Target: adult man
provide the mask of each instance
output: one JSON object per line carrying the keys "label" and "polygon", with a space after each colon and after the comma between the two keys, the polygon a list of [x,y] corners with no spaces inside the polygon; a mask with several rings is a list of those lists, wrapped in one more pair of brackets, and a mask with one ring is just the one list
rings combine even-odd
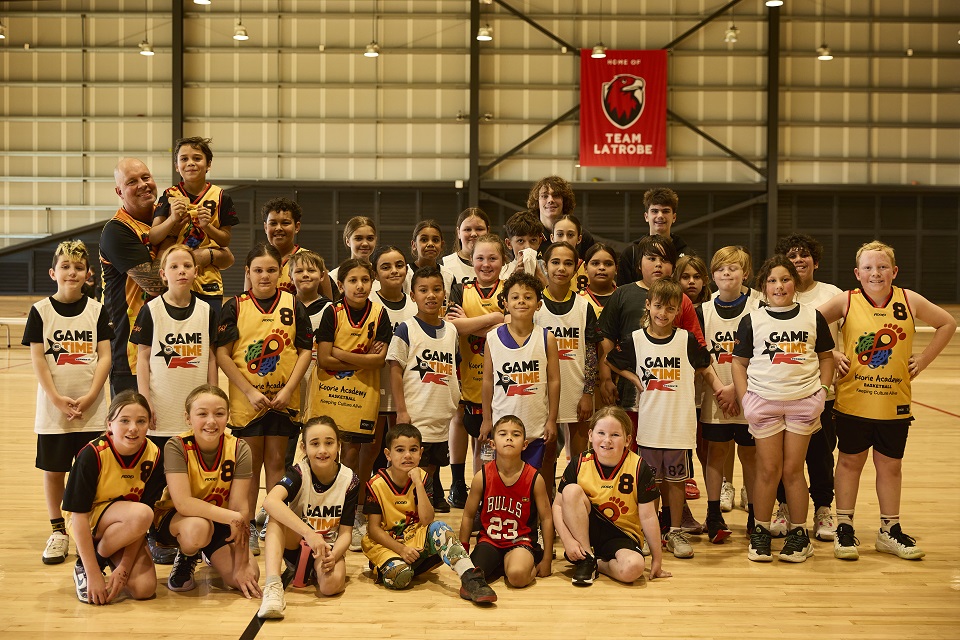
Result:
{"label": "adult man", "polygon": [[[528,195],[527,208],[532,211],[538,211],[540,218],[545,230],[543,239],[540,246],[545,249],[552,242],[550,238],[555,224],[563,215],[572,214],[576,204],[574,193],[568,182],[559,176],[549,176],[542,179],[535,184]],[[581,241],[576,248],[580,256],[595,243],[593,236],[583,227],[581,234]]]}
{"label": "adult man", "polygon": [[[669,237],[672,241],[679,257],[694,253],[681,238],[671,233],[671,227],[677,220],[678,196],[672,189],[664,187],[656,187],[646,191],[643,198],[644,208],[644,218],[649,226],[649,236],[658,235]],[[636,249],[641,237],[628,246],[621,254],[618,267],[617,278],[617,285],[622,286],[636,281],[641,278],[637,267],[640,256]]]}
{"label": "adult man", "polygon": [[[157,197],[157,186],[147,166],[137,158],[123,158],[117,165],[114,172],[116,183],[115,190],[121,200],[121,206],[114,217],[105,224],[100,238],[100,257],[104,289],[103,301],[114,329],[114,338],[111,343],[112,361],[110,377],[111,391],[115,394],[127,389],[137,390],[136,371],[137,347],[129,343],[130,330],[145,301],[163,292],[164,286],[159,274],[159,250],[149,244],[149,233]],[[182,208],[181,215],[186,213],[186,203],[176,202],[170,205]]]}

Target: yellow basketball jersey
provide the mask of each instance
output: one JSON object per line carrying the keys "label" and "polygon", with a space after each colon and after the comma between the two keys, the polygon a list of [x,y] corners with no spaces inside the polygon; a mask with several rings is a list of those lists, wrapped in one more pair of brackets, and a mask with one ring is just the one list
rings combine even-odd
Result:
{"label": "yellow basketball jersey", "polygon": [[141,500],[146,484],[155,470],[160,454],[158,447],[148,438],[129,463],[125,463],[122,456],[115,450],[111,437],[104,435],[91,442],[88,446],[92,446],[98,455],[99,475],[90,518],[91,532],[95,532],[101,516],[108,506],[118,500],[137,502]]}
{"label": "yellow basketball jersey", "polygon": [[289,273],[289,261],[292,256],[296,254],[308,250],[296,244],[293,254],[282,261],[278,283],[278,289],[282,291],[287,291],[296,296],[296,289]]}
{"label": "yellow basketball jersey", "polygon": [[[296,334],[296,300],[290,292],[280,291],[269,309],[261,308],[256,298],[247,293],[236,297],[238,338],[234,344],[233,361],[249,383],[268,398],[272,398],[282,389],[289,379],[298,357],[294,341]],[[242,428],[267,411],[255,411],[240,388],[231,383],[229,389],[231,426]],[[296,385],[287,409],[295,418],[299,405],[299,385]]]}
{"label": "yellow basketball jersey", "polygon": [[875,306],[859,288],[848,292],[848,305],[842,330],[845,353],[850,360],[850,371],[836,383],[836,411],[853,417],[871,420],[899,420],[912,418],[911,405],[911,384],[908,366],[915,330],[914,318],[904,290],[894,286],[889,297],[881,306]]}
{"label": "yellow basketball jersey", "polygon": [[572,281],[573,287],[576,291],[581,293],[587,290],[589,279],[586,272],[586,262],[581,259],[578,264],[577,268]]}
{"label": "yellow basketball jersey", "polygon": [[601,515],[640,544],[645,540],[640,523],[637,497],[638,493],[637,483],[641,475],[641,466],[643,462],[639,456],[626,449],[623,456],[608,477],[604,473],[592,450],[580,455],[577,470],[577,483],[584,491],[591,503]]}
{"label": "yellow basketball jersey", "polygon": [[[349,433],[369,435],[373,434],[380,404],[380,369],[359,369],[351,371],[327,371],[318,366],[314,370],[315,379],[309,417],[328,415],[333,417],[340,429]],[[335,331],[333,346],[354,353],[368,353],[375,340],[383,306],[378,303],[368,299],[366,309],[359,321],[354,323],[351,319],[345,302],[341,301],[334,305]]]}
{"label": "yellow basketball jersey", "polygon": [[[393,539],[407,546],[421,550],[425,548],[427,527],[420,523],[417,507],[416,492],[413,482],[408,479],[403,487],[394,484],[386,469],[380,469],[367,484],[367,492],[375,497],[381,508],[382,514],[380,525]],[[376,543],[366,533],[361,544],[364,555],[378,568],[397,555],[395,551]],[[426,471],[419,469],[422,481],[426,482]]]}
{"label": "yellow basketball jersey", "polygon": [[[204,208],[208,210],[212,217],[210,225],[220,230],[220,221],[219,214],[222,203],[223,192],[221,188],[207,182],[204,191],[191,199],[188,208],[191,218],[179,233],[177,242],[184,244],[192,249],[203,248],[219,248],[218,244],[211,239],[197,223],[197,209]],[[223,295],[222,275],[219,268],[213,265],[203,267],[197,267],[197,275],[193,287],[194,291],[207,295]],[[190,198],[182,182],[176,186],[170,187],[164,192],[169,198]]]}
{"label": "yellow basketball jersey", "polygon": [[[222,435],[213,464],[208,468],[204,463],[203,457],[192,430],[174,437],[182,442],[181,443],[186,455],[187,465],[187,475],[190,487],[191,496],[219,507],[228,504],[233,477],[236,468],[238,438],[229,434]],[[156,514],[155,522],[159,523],[169,510],[175,507],[169,493],[169,488],[165,488],[162,497],[155,507]]]}
{"label": "yellow basketball jersey", "polygon": [[[460,345],[461,361],[460,365],[461,395],[463,400],[477,404],[482,403],[482,390],[484,351],[486,339],[482,337],[463,333],[460,337]],[[471,283],[463,285],[463,293],[462,308],[467,317],[475,317],[498,311],[503,311],[500,300],[503,285],[503,281],[498,281],[497,285],[485,296],[475,283]]]}

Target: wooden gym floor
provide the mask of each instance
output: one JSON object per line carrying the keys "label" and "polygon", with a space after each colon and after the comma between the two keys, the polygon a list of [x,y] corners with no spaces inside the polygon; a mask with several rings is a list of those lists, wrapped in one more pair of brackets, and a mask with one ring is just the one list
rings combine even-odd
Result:
{"label": "wooden gym floor", "polygon": [[[878,519],[872,463],[864,471],[857,514],[861,559],[853,564],[832,558],[832,543],[815,542],[816,555],[804,564],[755,564],[746,560],[745,512],[736,510],[726,516],[735,534],[722,546],[709,545],[704,536],[693,536],[696,558],[681,561],[665,554],[665,564],[673,578],[624,586],[602,576],[590,589],[573,588],[559,542],[553,575],[524,590],[509,589],[500,578],[493,585],[500,599],[494,608],[483,610],[459,598],[456,574],[444,567],[416,581],[413,590],[393,593],[373,584],[361,553],[348,553],[348,581],[344,595],[321,601],[309,590],[287,590],[286,620],[260,625],[253,619],[260,603],[223,590],[209,568],[198,569],[198,589],[183,595],[165,589],[169,567],[158,567],[157,598],[146,602],[125,601],[99,608],[77,602],[72,579],[75,544],[66,564],[45,567],[39,559],[49,531],[43,498],[41,472],[34,468],[35,440],[33,429],[36,384],[26,347],[0,348],[0,404],[6,411],[0,455],[0,635],[4,638],[92,638],[106,635],[133,638],[318,638],[566,638],[648,636],[711,638],[773,637],[778,638],[960,638],[960,476],[955,470],[960,451],[960,339],[955,339],[935,364],[914,383],[915,417],[904,464],[902,522],[928,554],[922,561],[910,562],[873,551]],[[0,316],[25,315],[33,300],[25,298],[0,298]],[[705,497],[690,504],[695,515],[702,521],[706,508]],[[457,529],[460,511],[442,517]],[[917,334],[917,351],[924,347],[930,334]],[[14,343],[18,345],[21,331],[14,329]]]}

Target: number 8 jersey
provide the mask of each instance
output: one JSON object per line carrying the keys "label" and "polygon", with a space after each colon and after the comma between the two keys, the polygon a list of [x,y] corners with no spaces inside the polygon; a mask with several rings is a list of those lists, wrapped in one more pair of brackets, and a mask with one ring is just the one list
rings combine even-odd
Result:
{"label": "number 8 jersey", "polygon": [[[640,544],[645,541],[639,517],[639,505],[654,501],[659,495],[652,470],[637,454],[625,449],[621,460],[614,467],[603,467],[591,449],[582,453],[577,460],[571,461],[558,490],[575,481],[583,490],[593,507],[593,513],[601,516]],[[600,541],[591,541],[595,546]]]}
{"label": "number 8 jersey", "polygon": [[517,546],[532,547],[535,541],[534,533],[538,524],[538,515],[534,498],[534,488],[537,476],[537,470],[526,462],[518,479],[510,487],[504,484],[498,470],[496,460],[485,463],[482,468],[483,480],[483,491],[479,508],[481,527],[478,540],[502,549]]}
{"label": "number 8 jersey", "polygon": [[[229,434],[223,434],[214,459],[210,466],[205,465],[203,456],[196,442],[194,434],[191,429],[173,438],[183,450],[187,464],[187,476],[192,497],[222,508],[228,502],[234,474],[236,470],[238,451],[238,438]],[[168,511],[175,507],[169,492],[169,487],[165,487],[161,498],[155,505],[155,523],[159,524]]]}

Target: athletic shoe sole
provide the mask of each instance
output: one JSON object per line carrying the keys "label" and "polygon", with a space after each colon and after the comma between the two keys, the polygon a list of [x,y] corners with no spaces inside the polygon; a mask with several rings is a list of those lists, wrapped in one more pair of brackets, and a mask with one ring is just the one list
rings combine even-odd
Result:
{"label": "athletic shoe sole", "polygon": [[808,544],[806,548],[800,552],[789,554],[780,553],[778,557],[780,561],[794,563],[802,563],[808,558],[814,556],[814,549],[812,544]]}
{"label": "athletic shoe sole", "polygon": [[773,558],[772,555],[762,555],[757,553],[752,549],[748,549],[748,559],[755,562],[772,562]]}
{"label": "athletic shoe sole", "polygon": [[719,530],[715,536],[711,538],[710,542],[714,544],[720,544],[733,533],[729,530]]}

